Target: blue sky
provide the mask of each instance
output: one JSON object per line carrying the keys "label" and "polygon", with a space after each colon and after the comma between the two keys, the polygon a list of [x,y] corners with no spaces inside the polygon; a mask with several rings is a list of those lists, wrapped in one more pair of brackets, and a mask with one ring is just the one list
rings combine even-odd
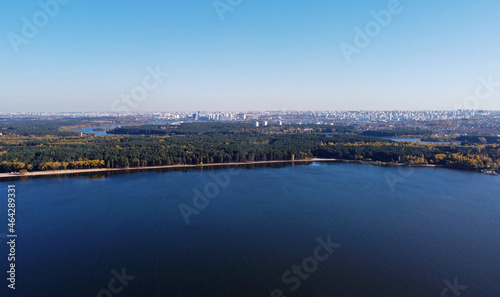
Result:
{"label": "blue sky", "polygon": [[[23,17],[32,22],[42,9],[36,1],[5,1],[0,4],[0,111],[108,111],[113,109],[113,102],[120,100],[143,82],[148,73],[147,68],[158,68],[170,74],[138,100],[134,100],[132,111],[237,110],[261,110],[456,109],[480,84],[478,78],[492,76],[495,82],[500,82],[500,47],[499,20],[500,2],[496,0],[461,1],[441,0],[399,1],[402,12],[391,15],[391,21],[372,36],[368,45],[352,56],[349,64],[340,47],[340,43],[354,45],[355,27],[363,28],[374,20],[371,11],[388,10],[389,1],[244,1],[223,14],[224,20],[220,19],[212,1],[70,1],[66,4],[58,4],[59,9],[36,34],[13,46],[12,36],[23,37]],[[479,101],[478,109],[500,109],[500,87],[496,87],[487,99]],[[224,6],[238,1],[221,0]],[[40,0],[48,3],[56,0]]]}

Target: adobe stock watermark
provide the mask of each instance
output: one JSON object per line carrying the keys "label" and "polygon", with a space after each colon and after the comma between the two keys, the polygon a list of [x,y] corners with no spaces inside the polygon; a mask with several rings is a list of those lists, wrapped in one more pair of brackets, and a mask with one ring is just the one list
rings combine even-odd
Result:
{"label": "adobe stock watermark", "polygon": [[386,28],[391,23],[393,16],[401,13],[404,8],[399,0],[390,0],[387,5],[387,9],[376,11],[372,10],[370,14],[374,19],[365,24],[364,28],[354,27],[355,34],[352,45],[346,42],[340,43],[340,48],[347,62],[351,63],[353,54],[360,54],[362,49],[366,48],[371,44],[372,40],[381,34],[383,28]]}
{"label": "adobe stock watermark", "polygon": [[62,5],[68,4],[71,0],[42,0],[38,1],[38,5],[41,9],[33,14],[30,20],[26,17],[23,17],[21,20],[23,24],[21,28],[20,34],[9,32],[6,36],[10,43],[15,53],[18,54],[20,45],[27,44],[38,35],[40,29],[41,29],[47,25],[50,19],[55,17],[60,11]]}
{"label": "adobe stock watermark", "polygon": [[210,203],[210,199],[216,198],[220,193],[221,189],[225,189],[229,184],[231,180],[231,176],[237,176],[240,172],[242,170],[233,168],[228,170],[221,170],[216,173],[210,172],[209,175],[212,178],[213,182],[209,182],[204,185],[203,192],[197,188],[193,188],[194,196],[192,200],[192,206],[185,203],[180,203],[178,207],[183,218],[185,223],[189,225],[191,221],[190,217],[193,215],[199,215],[201,210],[205,209]]}
{"label": "adobe stock watermark", "polygon": [[124,288],[128,286],[130,281],[134,280],[137,277],[132,275],[127,275],[126,272],[125,268],[122,268],[121,273],[119,273],[114,269],[112,269],[110,273],[114,276],[108,283],[108,285],[107,289],[103,289],[101,290],[97,293],[97,297],[105,297],[103,296],[110,297],[119,294],[124,290]]}
{"label": "adobe stock watermark", "polygon": [[221,21],[224,21],[225,19],[224,15],[228,12],[233,12],[236,7],[240,6],[243,2],[243,0],[217,0],[213,2],[213,6],[218,16]]}
{"label": "adobe stock watermark", "polygon": [[133,87],[128,94],[122,94],[120,99],[114,100],[111,105],[111,110],[115,112],[127,112],[137,108],[141,102],[147,99],[150,92],[158,88],[160,85],[169,74],[160,70],[160,65],[156,65],[155,69],[149,66],[146,67],[147,75],[145,75],[140,84]]}
{"label": "adobe stock watermark", "polygon": [[395,191],[395,186],[399,183],[405,182],[405,180],[411,176],[415,171],[415,168],[407,166],[402,166],[402,165],[398,167],[398,172],[399,173],[395,174],[391,172],[385,172],[384,175],[387,183],[390,189],[393,194]]}
{"label": "adobe stock watermark", "polygon": [[466,97],[461,104],[455,104],[454,107],[455,110],[477,110],[480,106],[480,102],[490,99],[491,97],[496,91],[500,86],[500,81],[494,81],[493,75],[491,74],[486,78],[482,76],[478,77],[479,84],[476,87],[474,91],[474,95]]}
{"label": "adobe stock watermark", "polygon": [[461,296],[463,292],[467,289],[467,286],[459,285],[458,282],[458,277],[454,277],[453,285],[449,280],[445,279],[443,283],[447,286],[441,292],[441,297],[448,297],[457,296],[455,297]]}
{"label": "adobe stock watermark", "polygon": [[[290,270],[285,271],[282,275],[281,279],[284,285],[290,285],[289,290],[293,292],[297,291],[301,285],[301,281],[307,280],[313,272],[314,273],[318,268],[320,263],[328,260],[333,253],[335,249],[339,248],[340,244],[331,242],[331,235],[327,235],[326,241],[319,237],[315,238],[319,245],[313,250],[313,255],[302,260],[299,265],[293,265]],[[275,289],[270,294],[271,297],[285,297],[284,292],[279,289]]]}

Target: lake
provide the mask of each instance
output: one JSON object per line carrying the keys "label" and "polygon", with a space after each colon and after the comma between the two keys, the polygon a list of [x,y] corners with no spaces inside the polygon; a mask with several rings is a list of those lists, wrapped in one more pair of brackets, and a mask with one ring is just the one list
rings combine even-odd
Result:
{"label": "lake", "polygon": [[[499,296],[500,256],[500,178],[476,173],[437,168],[406,168],[338,163],[314,163],[306,165],[251,166],[246,168],[163,170],[145,172],[43,177],[0,182],[2,233],[7,232],[7,185],[16,184],[17,209],[16,294],[6,290],[7,282],[4,274],[0,296],[253,296],[354,296],[387,297],[456,296],[451,286],[464,296]],[[0,261],[4,270],[8,253],[5,238],[1,238]]]}

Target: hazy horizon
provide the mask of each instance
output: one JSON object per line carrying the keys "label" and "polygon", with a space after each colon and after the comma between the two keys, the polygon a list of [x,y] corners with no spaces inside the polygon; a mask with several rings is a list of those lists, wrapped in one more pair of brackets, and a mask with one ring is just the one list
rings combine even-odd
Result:
{"label": "hazy horizon", "polygon": [[[191,110],[153,110],[147,111],[133,110],[128,112],[120,111],[104,111],[102,110],[88,111],[82,110],[84,111],[4,111],[0,113],[16,113],[20,114],[27,113],[58,113],[62,114],[67,113],[120,113],[124,114],[129,113],[133,114],[134,113],[140,114],[141,113],[191,113],[195,112],[206,113],[246,113],[269,112],[277,113],[282,112],[303,112],[301,113],[310,112],[452,112],[457,110],[444,110],[436,109],[438,110],[426,109],[416,110],[392,109],[393,110],[378,109],[366,110],[368,109],[350,110],[336,110],[332,109],[318,110],[198,110],[195,109]],[[481,111],[494,112],[500,112],[500,109],[497,110],[493,109],[479,109],[473,111],[477,112]],[[463,109],[464,111],[468,109]]]}

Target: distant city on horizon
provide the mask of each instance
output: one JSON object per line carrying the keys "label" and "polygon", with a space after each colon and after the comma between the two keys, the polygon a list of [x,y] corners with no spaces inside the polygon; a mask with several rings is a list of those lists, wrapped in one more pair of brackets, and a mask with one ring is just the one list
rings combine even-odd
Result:
{"label": "distant city on horizon", "polygon": [[500,111],[488,110],[424,110],[418,111],[406,110],[384,110],[372,111],[367,110],[349,111],[274,111],[271,110],[267,111],[199,111],[165,112],[161,111],[153,112],[138,112],[78,112],[0,112],[0,117],[44,118],[51,117],[99,118],[104,117],[134,117],[159,120],[188,121],[247,121],[268,120],[287,121],[291,123],[313,123],[324,124],[330,122],[366,122],[373,121],[382,122],[386,121],[390,122],[395,121],[439,121],[478,118],[485,118],[494,119],[500,116]]}

